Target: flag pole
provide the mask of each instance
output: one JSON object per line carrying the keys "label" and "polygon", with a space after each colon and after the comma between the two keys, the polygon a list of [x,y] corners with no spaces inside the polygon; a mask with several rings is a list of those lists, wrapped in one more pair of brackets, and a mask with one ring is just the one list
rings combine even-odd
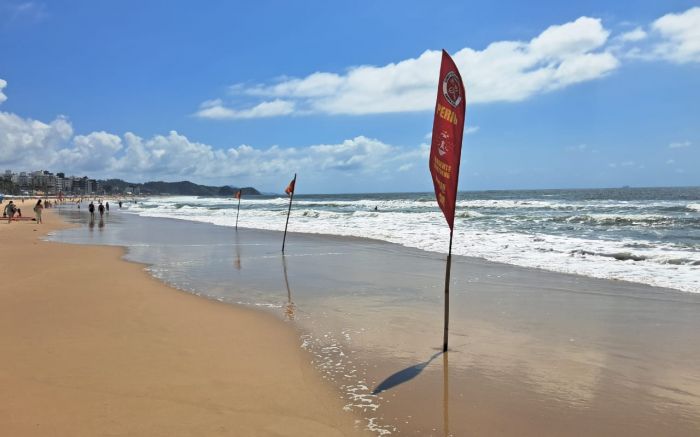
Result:
{"label": "flag pole", "polygon": [[295,187],[295,183],[297,176],[295,172],[294,181],[294,188],[290,194],[290,198],[288,210],[288,213],[285,225],[285,229],[283,239],[282,250],[283,254],[284,252],[288,223],[292,205],[292,201],[294,196]]}
{"label": "flag pole", "polygon": [[235,229],[237,230],[238,219],[239,215],[240,207],[241,197],[239,193],[238,200],[238,204],[237,213]]}
{"label": "flag pole", "polygon": [[453,236],[455,213],[457,202],[459,172],[465,115],[466,115],[466,91],[457,67],[447,52],[443,49],[439,77],[429,162],[430,171],[438,204],[443,213],[450,228],[449,248],[446,263],[443,353],[448,351],[449,315],[449,293]]}
{"label": "flag pole", "polygon": [[448,356],[448,352],[444,352],[443,355],[443,405],[444,409],[443,414],[443,421],[444,435],[450,435],[449,430],[449,377]]}
{"label": "flag pole", "polygon": [[445,289],[445,296],[444,319],[444,331],[443,348],[443,352],[447,352],[448,348],[448,337],[449,315],[449,287],[450,283],[451,263],[451,253],[453,237],[453,230],[451,227],[450,234],[449,249],[446,264]]}

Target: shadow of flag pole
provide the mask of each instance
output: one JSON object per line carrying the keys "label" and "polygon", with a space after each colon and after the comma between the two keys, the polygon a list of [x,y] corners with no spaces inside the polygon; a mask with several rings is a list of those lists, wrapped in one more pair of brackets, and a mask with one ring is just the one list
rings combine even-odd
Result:
{"label": "shadow of flag pole", "polygon": [[443,353],[448,350],[449,305],[449,293],[451,262],[451,255],[453,236],[456,201],[466,107],[466,93],[461,76],[455,64],[447,52],[443,50],[439,77],[429,162],[429,167],[433,181],[436,198],[450,228],[450,235],[449,248],[446,262],[444,326]]}
{"label": "shadow of flag pole", "polygon": [[288,212],[286,220],[284,234],[283,238],[282,251],[284,253],[286,238],[287,229],[291,210],[293,197],[294,197],[295,185],[297,177],[296,172],[293,179],[290,183],[285,190],[285,193],[289,195],[290,197]]}

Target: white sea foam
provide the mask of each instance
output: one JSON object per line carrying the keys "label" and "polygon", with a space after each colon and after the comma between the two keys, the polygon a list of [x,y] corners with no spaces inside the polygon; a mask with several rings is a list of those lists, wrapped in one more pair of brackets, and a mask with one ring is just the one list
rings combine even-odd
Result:
{"label": "white sea foam", "polygon": [[[505,263],[601,278],[623,280],[693,292],[700,293],[700,249],[670,243],[664,244],[630,239],[606,237],[605,233],[593,239],[582,235],[554,235],[533,231],[525,232],[506,227],[504,223],[520,219],[506,213],[513,208],[526,215],[529,209],[554,210],[555,215],[535,214],[532,221],[559,220],[571,223],[581,222],[613,226],[623,224],[652,228],[673,219],[665,216],[634,211],[645,209],[637,203],[620,201],[564,202],[553,200],[466,200],[458,202],[453,250],[455,254],[478,257]],[[445,253],[450,233],[439,210],[434,201],[427,198],[418,200],[404,199],[324,200],[302,199],[294,202],[289,227],[290,231],[372,238],[430,251]],[[235,226],[236,213],[234,200],[182,197],[152,198],[128,208],[142,216],[175,218],[224,226]],[[283,230],[288,199],[280,197],[269,199],[246,199],[240,213],[239,226],[271,230]],[[645,204],[645,208],[676,208],[694,210],[699,204],[686,205],[675,202],[654,202]],[[699,219],[695,212],[687,212],[682,218]],[[506,212],[493,214],[491,208]]]}

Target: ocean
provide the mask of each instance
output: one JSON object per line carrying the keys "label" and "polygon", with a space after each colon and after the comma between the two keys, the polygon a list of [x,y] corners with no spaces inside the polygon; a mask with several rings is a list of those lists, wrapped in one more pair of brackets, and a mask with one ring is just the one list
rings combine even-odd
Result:
{"label": "ocean", "polygon": [[[643,188],[459,192],[456,213],[453,253],[509,264],[606,279],[623,280],[700,294],[700,187],[682,188]],[[288,231],[296,232],[372,238],[433,252],[447,253],[449,230],[432,193],[314,195],[295,195]],[[196,197],[151,197],[127,205],[128,212],[147,217],[172,218],[235,227],[237,200],[231,199]],[[283,231],[289,201],[284,195],[246,196],[241,201],[239,227]]]}

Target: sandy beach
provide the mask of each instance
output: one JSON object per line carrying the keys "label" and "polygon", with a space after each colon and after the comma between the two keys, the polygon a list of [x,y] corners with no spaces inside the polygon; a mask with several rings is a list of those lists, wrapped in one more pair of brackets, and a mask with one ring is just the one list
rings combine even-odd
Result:
{"label": "sandy beach", "polygon": [[122,248],[71,245],[40,241],[41,236],[66,226],[51,209],[44,212],[45,224],[0,222],[2,279],[0,289],[0,436],[234,436],[340,436],[355,435],[353,414],[343,412],[340,400],[309,364],[310,355],[299,348],[299,336],[281,321],[269,315],[244,308],[227,305],[173,290],[150,276],[141,265],[122,261]]}
{"label": "sandy beach", "polygon": [[442,295],[443,255],[369,239],[290,232],[284,257],[280,252],[281,232],[222,226],[165,218],[141,217],[126,211],[114,211],[102,222],[90,222],[85,212],[71,207],[60,211],[66,221],[81,225],[50,237],[55,240],[83,245],[107,245],[127,247],[126,259],[148,265],[149,274],[180,290],[235,306],[253,309],[281,319],[292,332],[289,343],[310,352],[313,361],[307,370],[319,373],[342,401],[340,408],[351,410],[376,434],[514,436],[620,436],[696,436],[700,430],[700,347],[698,342],[700,295],[634,283],[544,271],[460,256],[454,258],[452,273],[450,343],[449,356],[439,355],[442,336]]}

